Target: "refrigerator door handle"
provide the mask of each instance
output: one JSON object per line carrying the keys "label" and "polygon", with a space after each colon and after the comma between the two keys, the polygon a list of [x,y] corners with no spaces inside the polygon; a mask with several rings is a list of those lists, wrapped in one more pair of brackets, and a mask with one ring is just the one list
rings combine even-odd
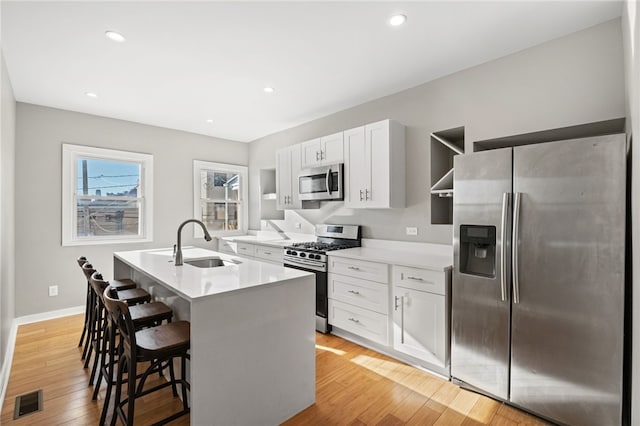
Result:
{"label": "refrigerator door handle", "polygon": [[518,252],[519,230],[519,215],[520,207],[521,193],[516,192],[514,195],[513,226],[512,238],[512,263],[513,279],[512,277],[513,285],[513,303],[520,303],[519,285],[518,262]]}
{"label": "refrigerator door handle", "polygon": [[500,273],[501,285],[501,301],[507,301],[507,249],[506,251],[507,243],[507,237],[508,215],[510,200],[510,193],[505,192],[503,195],[502,207],[501,226],[501,269]]}

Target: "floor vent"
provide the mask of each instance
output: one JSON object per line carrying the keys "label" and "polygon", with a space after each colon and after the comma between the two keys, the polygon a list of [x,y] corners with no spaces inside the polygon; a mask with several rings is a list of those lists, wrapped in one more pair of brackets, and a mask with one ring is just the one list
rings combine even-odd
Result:
{"label": "floor vent", "polygon": [[15,403],[14,416],[13,418],[14,420],[35,412],[43,410],[43,400],[42,396],[43,392],[42,390],[38,390],[33,392],[21,395],[16,397]]}

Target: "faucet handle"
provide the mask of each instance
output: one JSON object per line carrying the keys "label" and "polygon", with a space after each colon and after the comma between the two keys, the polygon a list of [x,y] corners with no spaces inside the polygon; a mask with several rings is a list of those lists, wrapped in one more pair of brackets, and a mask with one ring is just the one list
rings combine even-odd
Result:
{"label": "faucet handle", "polygon": [[174,244],[173,247],[173,252],[172,257],[174,261],[175,261],[177,249],[177,244]]}

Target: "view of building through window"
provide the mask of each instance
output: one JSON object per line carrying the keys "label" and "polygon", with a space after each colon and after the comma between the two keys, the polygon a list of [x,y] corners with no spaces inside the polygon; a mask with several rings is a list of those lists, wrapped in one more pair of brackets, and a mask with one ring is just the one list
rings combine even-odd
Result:
{"label": "view of building through window", "polygon": [[77,157],[77,168],[76,172],[77,180],[76,194],[77,236],[138,235],[140,231],[140,212],[139,191],[141,172],[141,165],[138,163],[91,158]]}
{"label": "view of building through window", "polygon": [[238,217],[240,205],[240,176],[232,172],[223,172],[208,170],[201,170],[200,172],[201,192],[200,190],[201,198],[200,203],[202,220],[210,231],[217,231],[238,230]]}

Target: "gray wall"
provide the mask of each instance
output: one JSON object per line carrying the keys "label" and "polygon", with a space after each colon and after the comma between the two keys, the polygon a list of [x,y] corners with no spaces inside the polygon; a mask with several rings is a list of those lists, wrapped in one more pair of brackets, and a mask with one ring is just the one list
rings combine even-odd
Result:
{"label": "gray wall", "polygon": [[[247,165],[249,148],[247,144],[134,123],[22,103],[17,103],[16,148],[16,316],[45,312],[84,304],[84,288],[81,273],[74,259],[83,254],[108,278],[112,273],[112,253],[116,251],[171,247],[175,242],[177,226],[184,220],[193,216],[192,163],[195,159],[242,165]],[[150,243],[61,247],[61,169],[62,143],[68,143],[154,154],[154,241]],[[184,244],[212,244],[202,241],[194,242],[192,229],[189,225],[184,232]],[[59,285],[59,297],[48,297],[48,285]]]}
{"label": "gray wall", "polygon": [[[632,260],[633,275],[632,312],[632,328],[632,370],[631,379],[632,415],[631,424],[640,424],[640,309],[636,308],[640,305],[640,257],[637,253],[640,246],[640,192],[636,189],[640,187],[640,150],[636,147],[632,152],[632,200],[631,204],[632,224],[632,243],[635,254]],[[636,139],[640,138],[640,55],[637,51],[640,47],[640,8],[636,1],[627,0],[623,10],[622,23],[625,60],[625,74],[627,91],[626,106],[628,119],[627,124],[627,132],[632,134]]]}
{"label": "gray wall", "polygon": [[[321,209],[287,212],[284,220],[276,224],[285,230],[294,231],[293,223],[302,222],[304,231],[314,230],[307,225],[324,221],[328,222],[364,225],[363,237],[372,238],[447,243],[452,243],[452,230],[450,225],[430,225],[430,167],[429,132],[465,126],[466,150],[470,150],[474,141],[625,116],[623,65],[620,18],[580,32],[439,79],[405,91],[361,105],[251,142],[250,157],[250,228],[259,229],[261,225],[259,214],[259,169],[275,167],[274,151],[279,148],[386,118],[391,118],[407,125],[406,142],[407,208],[394,210],[352,210],[343,208],[341,202],[326,203]],[[418,226],[418,237],[405,236],[405,226]]]}
{"label": "gray wall", "polygon": [[4,57],[0,50],[0,96],[0,110],[1,114],[0,121],[0,246],[0,367],[4,361],[12,322],[14,318],[15,262],[15,241],[14,232],[15,222],[14,218],[15,194],[14,164],[15,152],[15,130],[16,104],[12,88],[5,65]]}

